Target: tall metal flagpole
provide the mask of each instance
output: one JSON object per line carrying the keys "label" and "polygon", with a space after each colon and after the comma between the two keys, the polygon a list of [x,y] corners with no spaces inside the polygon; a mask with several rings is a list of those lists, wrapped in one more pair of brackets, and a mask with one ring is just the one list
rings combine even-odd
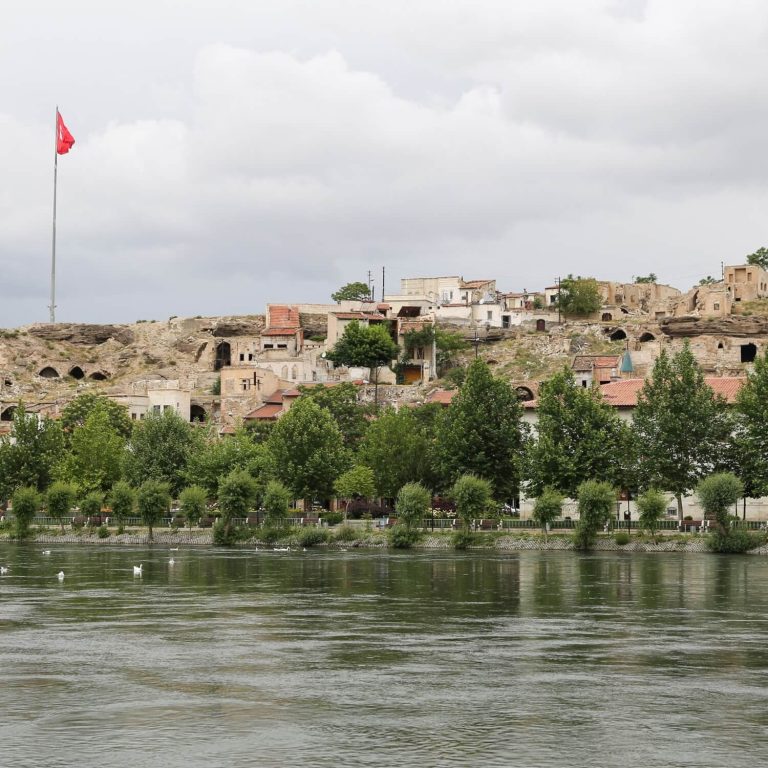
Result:
{"label": "tall metal flagpole", "polygon": [[55,324],[55,273],[56,251],[56,218],[57,196],[57,169],[58,147],[58,107],[57,105],[55,116],[54,166],[54,183],[53,206],[52,245],[51,274],[50,301],[49,309],[50,311],[50,322]]}

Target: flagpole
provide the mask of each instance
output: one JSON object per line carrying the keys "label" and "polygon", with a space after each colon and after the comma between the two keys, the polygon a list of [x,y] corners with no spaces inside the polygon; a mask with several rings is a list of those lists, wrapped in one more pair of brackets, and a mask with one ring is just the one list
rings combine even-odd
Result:
{"label": "flagpole", "polygon": [[54,177],[52,235],[51,279],[50,290],[50,303],[49,307],[50,313],[50,322],[55,324],[55,274],[56,252],[56,219],[57,197],[57,169],[58,147],[58,105],[56,109],[54,153]]}

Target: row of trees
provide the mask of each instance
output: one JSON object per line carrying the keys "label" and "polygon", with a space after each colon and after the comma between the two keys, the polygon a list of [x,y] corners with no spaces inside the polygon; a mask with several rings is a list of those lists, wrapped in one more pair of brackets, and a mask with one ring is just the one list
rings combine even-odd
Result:
{"label": "row of trees", "polygon": [[332,497],[395,499],[406,484],[419,483],[432,494],[445,493],[465,474],[488,481],[491,496],[498,502],[516,501],[522,491],[539,498],[549,490],[574,498],[585,481],[605,482],[615,491],[635,492],[652,487],[674,494],[682,518],[682,497],[692,491],[700,480],[716,471],[731,471],[742,480],[746,496],[768,494],[768,358],[759,358],[733,409],[709,388],[688,347],[671,357],[662,352],[640,394],[633,423],[624,422],[596,390],[579,387],[566,368],[541,385],[537,402],[538,424],[534,435],[524,422],[522,408],[511,385],[493,376],[484,361],[476,360],[468,367],[465,382],[448,408],[434,405],[373,412],[358,403],[354,385],[309,388],[277,423],[240,428],[235,435],[220,439],[212,429],[192,426],[170,411],[131,423],[122,407],[94,394],[81,395],[65,409],[60,420],[39,419],[19,406],[15,414],[13,439],[0,441],[0,501],[22,486],[45,492],[55,481],[76,486],[78,500],[95,493],[103,498],[122,482],[137,490],[148,481],[163,483],[174,499],[190,486],[199,487],[207,500],[220,499],[225,492],[222,482],[236,472],[252,481],[247,489],[238,491],[251,505],[264,503],[270,481],[280,483],[289,500],[324,501]]}

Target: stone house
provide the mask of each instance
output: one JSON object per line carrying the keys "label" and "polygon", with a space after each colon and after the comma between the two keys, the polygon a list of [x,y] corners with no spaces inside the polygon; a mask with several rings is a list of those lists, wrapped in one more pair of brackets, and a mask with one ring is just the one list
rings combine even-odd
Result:
{"label": "stone house", "polygon": [[756,265],[738,265],[724,267],[724,284],[730,288],[734,303],[748,302],[768,297],[768,272]]}

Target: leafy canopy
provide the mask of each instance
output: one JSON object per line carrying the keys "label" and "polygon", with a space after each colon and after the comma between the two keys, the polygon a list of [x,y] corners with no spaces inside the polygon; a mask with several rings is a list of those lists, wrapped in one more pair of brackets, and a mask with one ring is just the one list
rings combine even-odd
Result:
{"label": "leafy canopy", "polygon": [[334,346],[327,354],[327,358],[337,365],[370,368],[374,369],[389,363],[397,357],[398,351],[397,345],[390,336],[385,325],[380,323],[364,326],[355,320],[347,325],[343,333]]}
{"label": "leafy canopy", "polygon": [[428,489],[416,482],[411,482],[403,486],[398,492],[395,507],[399,520],[409,529],[418,525],[428,512],[431,504],[431,495]]}
{"label": "leafy canopy", "polygon": [[360,301],[370,299],[370,290],[368,284],[358,281],[349,283],[343,286],[331,295],[332,300],[338,303],[344,300]]}
{"label": "leafy canopy", "polygon": [[602,299],[597,280],[592,278],[575,277],[570,273],[567,278],[562,279],[556,304],[565,315],[586,315],[591,314],[599,310],[602,304]]}
{"label": "leafy canopy", "polygon": [[759,247],[754,253],[747,255],[746,260],[748,264],[758,266],[765,270],[768,270],[768,249],[764,247]]}
{"label": "leafy canopy", "polygon": [[487,511],[491,497],[491,483],[484,479],[470,474],[464,474],[455,481],[450,494],[456,505],[457,514],[462,521],[464,528],[468,530],[472,520],[482,518]]}

